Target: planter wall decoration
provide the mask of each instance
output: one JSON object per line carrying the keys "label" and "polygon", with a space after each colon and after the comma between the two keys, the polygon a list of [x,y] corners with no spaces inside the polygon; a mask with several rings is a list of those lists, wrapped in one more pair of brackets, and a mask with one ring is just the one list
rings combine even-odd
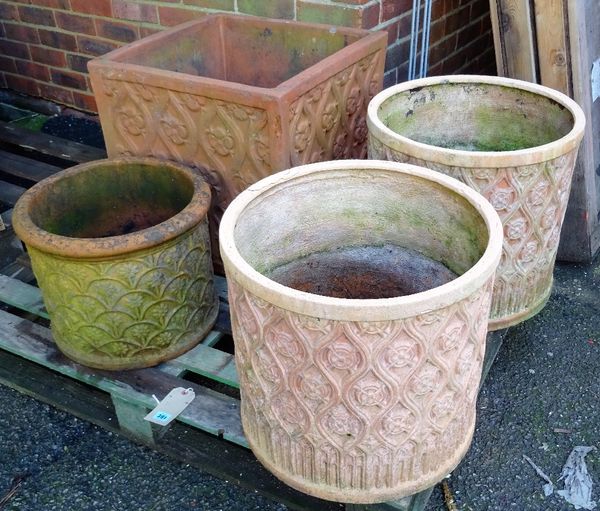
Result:
{"label": "planter wall decoration", "polygon": [[238,196],[225,212],[220,229],[221,250],[228,281],[237,368],[241,383],[242,421],[246,437],[257,458],[282,481],[306,493],[341,502],[367,503],[387,501],[418,492],[444,478],[458,463],[470,445],[475,422],[475,404],[484,353],[493,277],[501,253],[502,227],[496,212],[481,196],[463,184],[444,175],[410,165],[359,160],[305,165],[265,178]]}
{"label": "planter wall decoration", "polygon": [[450,76],[421,79],[394,86],[377,95],[369,104],[369,154],[371,158],[416,164],[447,174],[464,182],[485,196],[499,214],[504,226],[504,249],[496,278],[489,329],[493,330],[510,326],[527,319],[541,310],[550,296],[553,278],[553,270],[577,152],[583,134],[585,122],[583,113],[576,103],[562,93],[529,82],[486,76]]}
{"label": "planter wall decoration", "polygon": [[53,337],[61,351],[74,360],[88,366],[105,369],[126,369],[150,366],[183,353],[198,343],[212,327],[219,311],[213,283],[207,215],[211,195],[209,186],[198,172],[178,164],[150,159],[125,159],[101,160],[72,167],[38,183],[21,197],[14,209],[13,224],[16,233],[26,244],[51,322]]}
{"label": "planter wall decoration", "polygon": [[109,156],[132,155],[150,155],[174,160],[200,167],[211,184],[214,194],[211,220],[214,237],[223,210],[238,193],[261,178],[294,165],[332,159],[366,157],[366,111],[369,100],[382,89],[387,33],[314,24],[229,15],[217,15],[190,22],[133,43],[90,61],[89,69]]}

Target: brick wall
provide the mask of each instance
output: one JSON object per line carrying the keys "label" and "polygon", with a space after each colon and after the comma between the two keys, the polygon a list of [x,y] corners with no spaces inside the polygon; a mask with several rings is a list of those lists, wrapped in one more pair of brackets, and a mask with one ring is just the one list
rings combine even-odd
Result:
{"label": "brick wall", "polygon": [[[39,96],[92,113],[96,108],[86,69],[87,61],[91,58],[167,27],[215,12],[227,12],[376,29],[386,29],[389,35],[385,80],[386,86],[405,80],[407,75],[410,36],[412,0],[124,0],[0,0],[0,86],[35,96]],[[489,0],[433,0],[429,74],[483,73],[496,74],[489,11]]]}

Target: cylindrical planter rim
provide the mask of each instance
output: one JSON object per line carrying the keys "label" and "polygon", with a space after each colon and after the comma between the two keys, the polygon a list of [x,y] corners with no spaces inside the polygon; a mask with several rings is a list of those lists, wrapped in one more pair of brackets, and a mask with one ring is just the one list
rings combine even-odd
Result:
{"label": "cylindrical planter rim", "polygon": [[148,157],[122,157],[115,160],[121,164],[154,165],[158,162],[167,167],[185,176],[193,186],[195,191],[189,203],[179,212],[162,222],[151,227],[127,234],[102,238],[84,238],[70,237],[51,233],[37,226],[31,219],[29,214],[38,193],[51,187],[60,181],[85,172],[103,165],[110,165],[113,160],[107,159],[90,161],[65,170],[38,183],[24,193],[15,206],[13,216],[13,226],[18,235],[26,244],[45,252],[67,258],[88,259],[114,257],[151,248],[174,239],[195,227],[207,213],[210,206],[210,187],[198,172],[176,162]]}
{"label": "cylindrical planter rim", "polygon": [[[583,111],[576,102],[567,96],[555,90],[541,85],[514,79],[484,75],[450,75],[424,78],[398,84],[390,87],[377,94],[369,103],[367,117],[369,133],[377,132],[377,137],[388,146],[401,150],[410,146],[410,153],[413,157],[447,165],[486,168],[506,167],[508,162],[513,160],[520,165],[540,163],[557,157],[575,148],[579,145],[585,126],[585,117]],[[416,141],[393,131],[379,119],[378,110],[385,101],[398,94],[412,90],[443,84],[479,84],[518,89],[540,95],[554,101],[568,110],[573,117],[573,127],[565,136],[546,144],[512,151],[472,151],[444,148]]]}
{"label": "cylindrical planter rim", "polygon": [[[304,165],[278,173],[263,179],[240,194],[228,207],[222,219],[219,233],[221,254],[231,277],[245,288],[251,288],[257,296],[272,303],[275,296],[279,306],[297,313],[333,320],[358,321],[386,321],[392,316],[400,320],[440,308],[469,296],[493,275],[500,258],[503,233],[501,222],[495,210],[479,193],[455,179],[442,174],[414,165],[375,160],[341,160]],[[463,274],[443,285],[426,291],[400,297],[375,299],[347,299],[318,295],[297,290],[278,283],[259,273],[243,258],[236,247],[234,234],[237,218],[249,204],[278,183],[336,170],[364,169],[366,167],[375,170],[410,174],[441,185],[463,196],[475,208],[485,221],[489,234],[486,250],[479,260]]]}

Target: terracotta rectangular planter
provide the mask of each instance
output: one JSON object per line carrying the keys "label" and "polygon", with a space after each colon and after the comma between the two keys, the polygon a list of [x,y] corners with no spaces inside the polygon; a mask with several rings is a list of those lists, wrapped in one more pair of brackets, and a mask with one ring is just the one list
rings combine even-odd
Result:
{"label": "terracotta rectangular planter", "polygon": [[211,221],[214,231],[224,209],[238,193],[261,178],[294,165],[334,159],[366,157],[366,110],[370,99],[382,89],[387,33],[314,24],[230,15],[217,15],[190,22],[130,44],[91,61],[89,68],[109,156],[132,155],[150,155],[184,162],[202,168],[213,188],[214,196]]}

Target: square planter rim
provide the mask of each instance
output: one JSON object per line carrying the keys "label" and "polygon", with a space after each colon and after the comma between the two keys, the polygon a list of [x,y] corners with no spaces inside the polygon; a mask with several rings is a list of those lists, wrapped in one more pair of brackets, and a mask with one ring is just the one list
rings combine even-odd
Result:
{"label": "square planter rim", "polygon": [[[534,164],[557,158],[576,148],[584,134],[586,120],[582,109],[575,101],[564,94],[548,87],[516,79],[483,75],[448,75],[419,79],[398,84],[381,91],[369,102],[367,118],[369,133],[377,133],[376,138],[380,138],[384,143],[395,149],[402,151],[410,147],[407,153],[418,158],[457,167],[464,166],[470,167],[491,168]],[[562,137],[542,145],[511,151],[470,151],[445,148],[419,142],[395,132],[385,125],[379,117],[379,110],[385,101],[398,94],[437,85],[446,84],[481,84],[527,91],[547,98],[569,111],[573,119],[573,126],[569,132]]]}
{"label": "square planter rim", "polygon": [[[170,82],[169,88],[199,94],[206,89],[210,90],[210,96],[219,99],[219,87],[227,91],[227,96],[234,94],[245,104],[249,104],[248,97],[253,97],[260,101],[266,97],[276,99],[285,99],[289,96],[295,97],[313,88],[324,80],[321,70],[326,68],[328,77],[345,69],[359,56],[367,57],[379,51],[379,46],[366,54],[365,50],[387,39],[387,33],[383,31],[374,31],[317,23],[310,23],[259,17],[222,14],[216,14],[187,22],[128,44],[88,61],[88,69],[103,69],[123,81],[138,83],[126,75],[143,73],[145,77],[142,83],[165,88],[161,83]],[[360,38],[280,83],[274,87],[262,87],[197,75],[192,75],[124,61],[123,54],[129,52],[133,48],[143,45],[155,43],[183,31],[190,31],[198,25],[205,23],[210,19],[227,19],[260,21],[281,25],[289,25],[324,29],[350,35],[360,36]]]}
{"label": "square planter rim", "polygon": [[[254,294],[270,303],[275,303],[297,313],[332,320],[364,321],[368,322],[389,320],[390,310],[399,319],[429,312],[468,297],[493,275],[500,260],[503,238],[503,228],[498,214],[483,196],[463,183],[447,175],[414,165],[380,160],[337,160],[303,165],[282,171],[262,179],[249,187],[235,198],[225,212],[220,225],[219,236],[220,252],[228,272],[228,276],[246,288],[252,289]],[[463,274],[443,285],[423,292],[399,297],[375,299],[347,299],[318,295],[297,290],[278,283],[260,273],[242,257],[237,248],[234,238],[235,228],[240,214],[254,201],[264,194],[269,194],[280,184],[293,182],[311,175],[326,178],[326,174],[348,171],[357,171],[378,171],[411,175],[441,185],[448,190],[462,196],[482,218],[488,230],[488,243],[482,256]]]}

